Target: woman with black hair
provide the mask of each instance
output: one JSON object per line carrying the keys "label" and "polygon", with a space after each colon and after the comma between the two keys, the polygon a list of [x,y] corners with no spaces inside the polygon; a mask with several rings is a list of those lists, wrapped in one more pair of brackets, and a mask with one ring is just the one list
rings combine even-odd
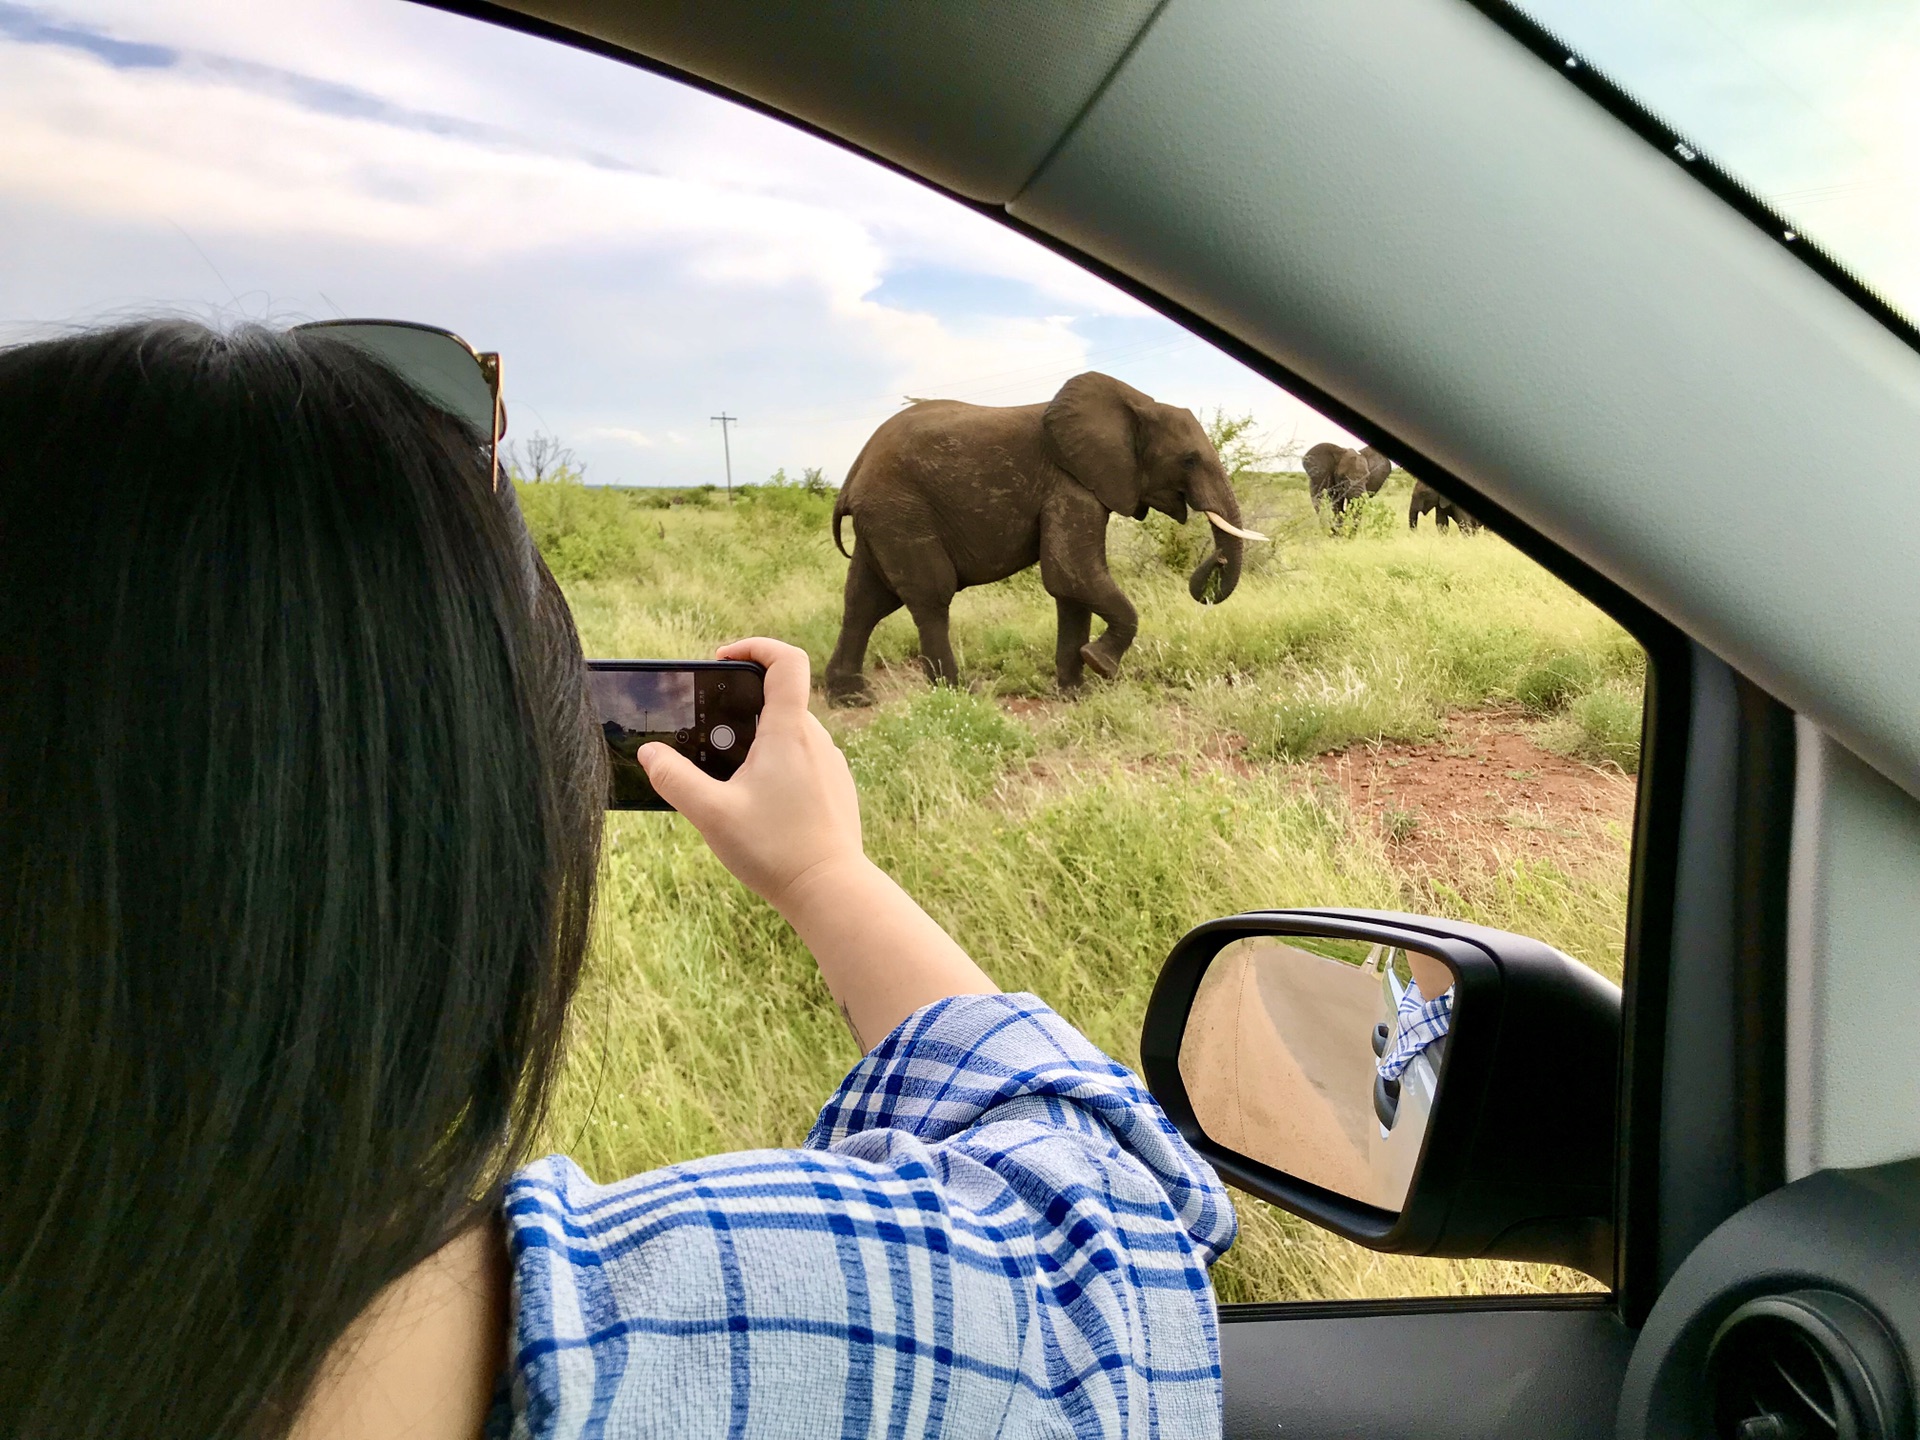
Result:
{"label": "woman with black hair", "polygon": [[598,1187],[561,1156],[528,1163],[587,941],[607,779],[572,622],[472,424],[340,334],[153,323],[0,351],[0,1437],[34,1437],[409,1437],[829,1434],[1210,1434],[1220,1427],[1217,1339],[1206,1270],[1234,1235],[1226,1195],[1137,1083],[1032,996],[1006,996],[861,850],[857,800],[843,758],[808,709],[807,657],[768,639],[722,649],[767,665],[766,709],[746,766],[723,785],[657,745],[641,756],[655,786],[802,936],[864,1049],[801,1149],[713,1157]]}

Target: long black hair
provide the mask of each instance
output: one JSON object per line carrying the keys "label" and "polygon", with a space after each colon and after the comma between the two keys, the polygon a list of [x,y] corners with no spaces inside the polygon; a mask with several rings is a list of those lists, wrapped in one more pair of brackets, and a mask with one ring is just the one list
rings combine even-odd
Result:
{"label": "long black hair", "polygon": [[587,938],[605,781],[573,624],[506,494],[493,493],[477,438],[378,363],[324,333],[152,322],[0,351],[0,1436],[244,1438],[285,1433],[329,1346],[382,1287],[482,1215],[537,1125]]}

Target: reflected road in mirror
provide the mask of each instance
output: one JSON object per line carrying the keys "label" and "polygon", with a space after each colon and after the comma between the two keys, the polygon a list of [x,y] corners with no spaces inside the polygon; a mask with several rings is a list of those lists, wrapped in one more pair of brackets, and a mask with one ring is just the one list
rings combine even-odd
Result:
{"label": "reflected road in mirror", "polygon": [[1386,1210],[1403,1205],[1433,1099],[1438,1057],[1432,1048],[1450,1021],[1450,994],[1437,1017],[1418,989],[1407,992],[1417,970],[1435,990],[1448,991],[1451,977],[1440,961],[1387,947],[1316,937],[1259,937],[1234,940],[1219,952],[1201,980],[1178,1052],[1182,1080],[1200,1127],[1216,1143],[1297,1178]]}

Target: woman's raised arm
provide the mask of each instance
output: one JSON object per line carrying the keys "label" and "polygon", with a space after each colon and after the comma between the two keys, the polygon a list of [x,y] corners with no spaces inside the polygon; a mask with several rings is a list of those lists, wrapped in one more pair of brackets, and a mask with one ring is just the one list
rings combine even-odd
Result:
{"label": "woman's raised arm", "polygon": [[844,757],[808,706],[811,667],[805,651],[778,641],[752,637],[719,649],[719,658],[756,661],[766,667],[765,705],[747,761],[729,781],[714,780],[665,744],[643,745],[638,756],[657,792],[690,821],[733,875],[775,907],[808,946],[858,1043],[870,1049],[918,1008],[951,995],[997,993],[998,987],[918,904],[864,855],[857,795]]}

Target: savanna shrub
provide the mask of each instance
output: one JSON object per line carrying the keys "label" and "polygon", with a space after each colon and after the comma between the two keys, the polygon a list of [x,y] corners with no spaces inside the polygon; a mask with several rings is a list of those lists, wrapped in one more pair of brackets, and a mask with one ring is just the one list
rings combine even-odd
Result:
{"label": "savanna shrub", "polygon": [[1547,656],[1520,674],[1513,686],[1514,697],[1529,711],[1536,714],[1548,714],[1562,709],[1576,696],[1592,688],[1600,679],[1598,667],[1590,656],[1574,652],[1561,652]]}
{"label": "savanna shrub", "polygon": [[797,519],[823,527],[830,523],[835,491],[826,485],[821,470],[810,467],[800,480],[790,480],[783,468],[775,471],[767,484],[742,488],[741,496],[751,507],[749,513],[756,516],[777,516]]}
{"label": "savanna shrub", "polygon": [[1637,774],[1643,715],[1642,697],[1637,690],[1617,682],[1609,682],[1577,697],[1568,707],[1567,717],[1575,728],[1572,751],[1591,762],[1615,764],[1628,774]]}
{"label": "savanna shrub", "polygon": [[639,506],[624,492],[578,484],[541,484],[514,482],[520,506],[534,540],[556,578],[561,581],[638,577],[644,572],[643,555],[653,522],[642,517]]}
{"label": "savanna shrub", "polygon": [[889,707],[845,741],[844,750],[863,795],[887,808],[912,807],[931,794],[972,798],[986,794],[1009,764],[1033,752],[1033,732],[1003,712],[993,700],[941,684],[911,697],[905,704]]}
{"label": "savanna shrub", "polygon": [[1364,539],[1386,539],[1397,535],[1396,510],[1379,495],[1364,495],[1349,502],[1345,512],[1344,521],[1334,533],[1336,537],[1350,541]]}

